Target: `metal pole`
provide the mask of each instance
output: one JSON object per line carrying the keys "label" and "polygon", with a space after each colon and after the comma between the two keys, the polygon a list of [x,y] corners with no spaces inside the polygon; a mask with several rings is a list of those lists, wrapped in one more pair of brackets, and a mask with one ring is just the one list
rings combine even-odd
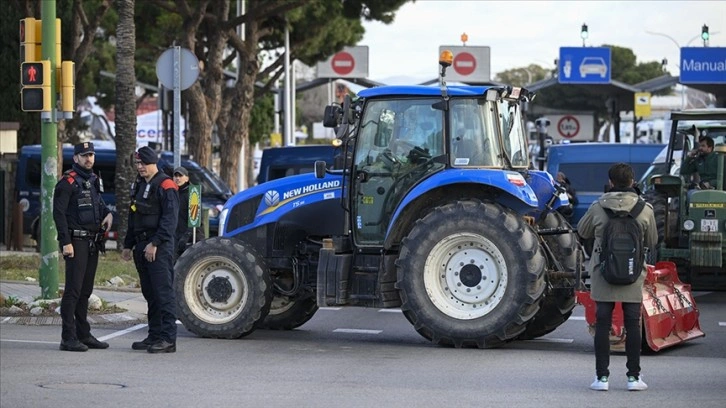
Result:
{"label": "metal pole", "polygon": [[173,109],[174,153],[173,151],[174,168],[181,166],[180,133],[181,98],[181,46],[174,46],[174,58],[173,67],[174,72]]}
{"label": "metal pole", "polygon": [[289,29],[286,24],[285,31],[285,47],[284,66],[283,68],[285,73],[284,78],[284,123],[284,145],[286,146],[291,145],[291,140],[293,139],[292,130],[291,112],[290,89],[291,84],[290,71],[290,52]]}
{"label": "metal pole", "polygon": [[57,232],[52,213],[54,187],[57,181],[57,171],[58,165],[56,107],[56,61],[57,57],[56,52],[56,0],[42,1],[41,15],[42,23],[42,59],[50,61],[50,92],[53,102],[50,114],[41,113],[41,170],[41,233],[40,244],[41,258],[39,270],[39,282],[41,289],[41,296],[45,299],[55,298],[58,294],[58,251]]}
{"label": "metal pole", "polygon": [[[245,143],[241,144],[239,155],[237,178],[237,192],[242,191],[246,186],[246,164]],[[242,0],[237,0],[236,5],[237,16],[245,15],[245,2]],[[242,60],[239,51],[236,58],[237,64],[237,74],[235,79],[235,83],[239,82],[240,78]],[[243,42],[245,40],[245,28],[244,23],[236,27],[237,34]]]}
{"label": "metal pole", "polygon": [[295,134],[296,126],[296,66],[296,62],[292,60],[291,65],[291,79],[290,83],[291,85],[289,97],[291,106],[290,112],[291,134],[291,145],[295,146],[297,142]]}

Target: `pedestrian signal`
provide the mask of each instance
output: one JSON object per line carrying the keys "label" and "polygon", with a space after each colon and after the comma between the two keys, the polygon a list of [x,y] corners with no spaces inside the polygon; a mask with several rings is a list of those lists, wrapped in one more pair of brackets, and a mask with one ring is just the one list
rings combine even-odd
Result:
{"label": "pedestrian signal", "polygon": [[27,112],[40,112],[44,111],[48,112],[51,111],[51,100],[49,87],[26,87],[21,90],[21,110]]}
{"label": "pedestrian signal", "polygon": [[21,64],[21,84],[24,86],[50,86],[50,66],[48,61],[40,61],[36,62],[25,62]]}

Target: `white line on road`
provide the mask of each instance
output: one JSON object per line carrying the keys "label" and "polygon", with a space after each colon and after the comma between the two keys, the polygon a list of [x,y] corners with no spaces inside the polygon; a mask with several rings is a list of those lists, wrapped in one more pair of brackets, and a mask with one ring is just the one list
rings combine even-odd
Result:
{"label": "white line on road", "polygon": [[148,326],[147,324],[138,324],[136,325],[131,327],[120,331],[115,332],[105,336],[101,337],[98,338],[99,341],[104,341],[113,338],[117,337],[122,336],[131,332],[144,328]]}
{"label": "white line on road", "polygon": [[39,341],[25,340],[5,339],[0,339],[0,342],[9,342],[24,343],[28,343],[49,344],[59,344],[59,342],[58,341],[54,342],[46,341]]}
{"label": "white line on road", "polygon": [[720,327],[726,327],[726,322],[720,322],[718,323]]}
{"label": "white line on road", "polygon": [[5,317],[2,321],[2,323],[4,323],[11,319],[11,317]]}
{"label": "white line on road", "polygon": [[337,311],[341,310],[341,307],[320,307],[319,310]]}
{"label": "white line on road", "polygon": [[583,316],[570,316],[568,320],[574,320],[583,321],[587,319]]}
{"label": "white line on road", "polygon": [[378,330],[356,329],[350,329],[341,328],[333,330],[334,333],[345,333],[364,334],[379,334],[383,331],[382,330]]}
{"label": "white line on road", "polygon": [[391,313],[402,313],[401,309],[397,309],[398,308],[394,309],[382,309],[378,310],[378,312]]}
{"label": "white line on road", "polygon": [[540,338],[536,339],[528,340],[525,341],[533,342],[554,343],[573,343],[575,339],[559,338]]}

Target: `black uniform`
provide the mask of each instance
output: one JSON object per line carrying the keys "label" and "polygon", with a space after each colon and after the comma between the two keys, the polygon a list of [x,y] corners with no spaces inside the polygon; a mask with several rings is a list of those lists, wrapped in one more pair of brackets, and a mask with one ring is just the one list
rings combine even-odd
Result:
{"label": "black uniform", "polygon": [[[134,261],[139,275],[142,292],[148,304],[148,340],[153,343],[163,340],[174,344],[176,340],[176,329],[175,298],[172,286],[173,269],[174,235],[177,224],[179,205],[179,200],[176,183],[159,170],[152,178],[148,184],[144,178],[138,177],[136,182],[132,185],[132,204],[129,212],[128,231],[124,243],[124,248],[133,249]],[[153,262],[146,261],[144,250],[148,243],[153,243],[157,248],[156,257]]]}
{"label": "black uniform", "polygon": [[55,186],[53,202],[53,215],[61,248],[66,245],[73,244],[74,257],[65,257],[65,288],[61,302],[62,336],[63,341],[79,340],[83,341],[90,338],[90,326],[87,319],[88,300],[92,292],[98,261],[98,251],[95,247],[95,235],[99,232],[102,220],[110,213],[101,196],[102,188],[100,180],[92,171],[87,171],[74,162],[72,169],[64,173],[63,177]]}
{"label": "black uniform", "polygon": [[[189,210],[189,188],[190,184],[187,182],[180,186],[178,191],[179,195],[179,216],[175,236],[176,249],[175,252],[175,259],[179,257],[186,249],[189,244],[191,244],[193,236],[193,228],[188,226]],[[196,239],[199,240],[204,238],[201,228],[197,228]]]}

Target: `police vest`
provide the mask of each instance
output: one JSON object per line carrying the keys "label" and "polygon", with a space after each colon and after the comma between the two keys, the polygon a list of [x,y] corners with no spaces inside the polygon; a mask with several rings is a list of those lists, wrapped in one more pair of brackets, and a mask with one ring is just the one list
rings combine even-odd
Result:
{"label": "police vest", "polygon": [[77,206],[78,222],[82,228],[95,233],[99,230],[101,222],[101,198],[100,194],[103,190],[102,183],[98,177],[92,173],[88,179],[84,179],[82,175],[73,170],[69,170],[63,173],[66,181],[78,187],[77,196]]}
{"label": "police vest", "polygon": [[158,191],[162,183],[166,180],[170,180],[170,178],[162,172],[158,172],[148,184],[143,178],[139,178],[132,184],[131,203],[131,211],[133,215],[134,232],[139,233],[156,230],[159,226],[161,211],[161,203],[159,197]]}

